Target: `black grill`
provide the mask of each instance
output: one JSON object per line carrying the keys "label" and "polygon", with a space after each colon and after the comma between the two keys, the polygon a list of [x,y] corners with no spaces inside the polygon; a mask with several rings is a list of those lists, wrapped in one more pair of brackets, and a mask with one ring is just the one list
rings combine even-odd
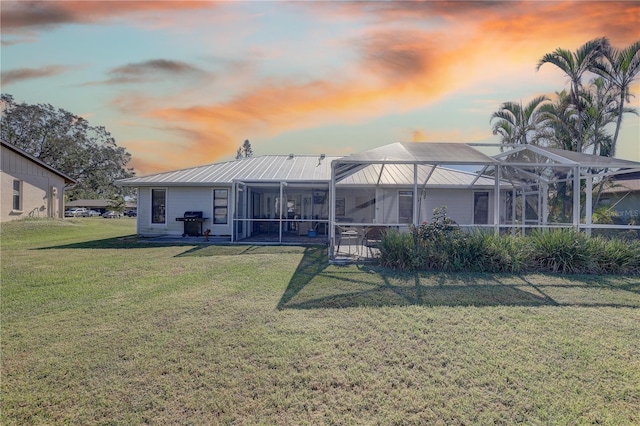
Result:
{"label": "black grill", "polygon": [[203,217],[203,211],[186,211],[182,217],[176,218],[176,221],[180,221],[184,222],[184,230],[182,236],[184,237],[188,235],[191,236],[201,236],[203,233],[203,222],[207,220],[208,218]]}

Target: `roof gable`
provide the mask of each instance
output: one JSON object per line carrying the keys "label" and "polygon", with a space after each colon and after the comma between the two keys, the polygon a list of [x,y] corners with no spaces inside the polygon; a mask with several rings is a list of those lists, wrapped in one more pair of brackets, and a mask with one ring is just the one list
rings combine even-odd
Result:
{"label": "roof gable", "polygon": [[35,163],[44,168],[55,174],[56,174],[64,179],[66,183],[71,184],[75,184],[76,180],[70,177],[47,164],[16,146],[5,141],[0,139],[0,145]]}

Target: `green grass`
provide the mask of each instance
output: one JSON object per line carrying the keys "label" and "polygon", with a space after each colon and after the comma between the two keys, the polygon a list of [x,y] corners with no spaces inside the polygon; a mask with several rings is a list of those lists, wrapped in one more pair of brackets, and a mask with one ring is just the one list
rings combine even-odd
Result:
{"label": "green grass", "polygon": [[640,424],[640,279],[614,276],[409,273],[365,265],[329,266],[323,247],[284,247],[155,245],[136,241],[134,220],[93,219],[26,221],[1,225],[2,382],[0,424],[460,424]]}

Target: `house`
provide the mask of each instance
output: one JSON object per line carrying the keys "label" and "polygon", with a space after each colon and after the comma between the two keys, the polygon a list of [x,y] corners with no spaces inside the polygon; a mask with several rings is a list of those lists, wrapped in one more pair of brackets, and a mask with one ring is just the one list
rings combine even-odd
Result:
{"label": "house", "polygon": [[17,147],[0,139],[1,149],[1,189],[0,222],[8,221],[28,217],[38,217],[63,218],[64,208],[64,191],[66,185],[75,184],[75,180],[48,165]]}
{"label": "house", "polygon": [[486,147],[457,143],[396,143],[343,157],[331,157],[323,155],[267,155],[120,180],[116,184],[138,188],[137,232],[142,236],[199,235],[207,229],[210,235],[225,237],[230,241],[282,243],[310,235],[326,239],[331,248],[337,245],[342,227],[359,232],[372,227],[386,227],[402,231],[431,219],[434,208],[445,206],[449,217],[465,228],[487,228],[497,232],[524,227],[581,226],[579,190],[569,200],[573,210],[568,224],[548,223],[548,201],[551,187],[558,181],[578,190],[583,180],[590,186],[596,176],[593,171],[640,170],[640,163],[530,146],[502,146],[493,150],[499,153],[492,156],[482,152]]}
{"label": "house", "polygon": [[616,175],[606,186],[601,193],[600,204],[608,205],[614,210],[618,219],[623,223],[628,223],[635,220],[636,222],[640,221],[640,172],[635,172]]}

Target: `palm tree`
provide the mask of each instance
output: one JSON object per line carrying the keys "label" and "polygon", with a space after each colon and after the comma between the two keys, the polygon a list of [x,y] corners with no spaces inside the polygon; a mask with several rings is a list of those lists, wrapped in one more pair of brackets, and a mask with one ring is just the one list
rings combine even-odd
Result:
{"label": "palm tree", "polygon": [[546,119],[547,131],[547,137],[551,147],[572,151],[576,151],[575,141],[578,139],[577,132],[578,125],[577,124],[578,117],[577,112],[566,90],[560,92],[556,92],[557,99],[555,102],[546,104],[541,107],[540,112]]}
{"label": "palm tree", "polygon": [[629,103],[630,99],[629,87],[640,72],[640,41],[637,41],[625,49],[621,50],[614,48],[607,44],[604,50],[601,60],[591,65],[590,70],[595,73],[601,76],[617,87],[619,92],[617,121],[612,143],[610,157],[615,155],[617,141],[623,117],[625,101]]}
{"label": "palm tree", "polygon": [[502,135],[502,144],[536,144],[539,139],[544,136],[544,132],[546,117],[540,113],[540,108],[545,102],[550,100],[545,96],[539,96],[530,101],[524,108],[522,103],[508,102],[503,103],[498,111],[492,114],[490,121],[497,120],[493,125],[493,134],[497,134]]}
{"label": "palm tree", "polygon": [[[537,71],[546,63],[550,63],[557,66],[569,77],[571,84],[571,99],[577,110],[578,115],[582,117],[582,106],[579,98],[582,85],[581,81],[583,74],[591,69],[603,52],[609,45],[608,39],[604,38],[599,38],[587,42],[574,53],[569,50],[560,48],[551,53],[545,54],[539,61],[537,65]],[[583,132],[581,120],[578,120],[578,139],[576,145],[576,151],[582,152],[582,134]]]}

